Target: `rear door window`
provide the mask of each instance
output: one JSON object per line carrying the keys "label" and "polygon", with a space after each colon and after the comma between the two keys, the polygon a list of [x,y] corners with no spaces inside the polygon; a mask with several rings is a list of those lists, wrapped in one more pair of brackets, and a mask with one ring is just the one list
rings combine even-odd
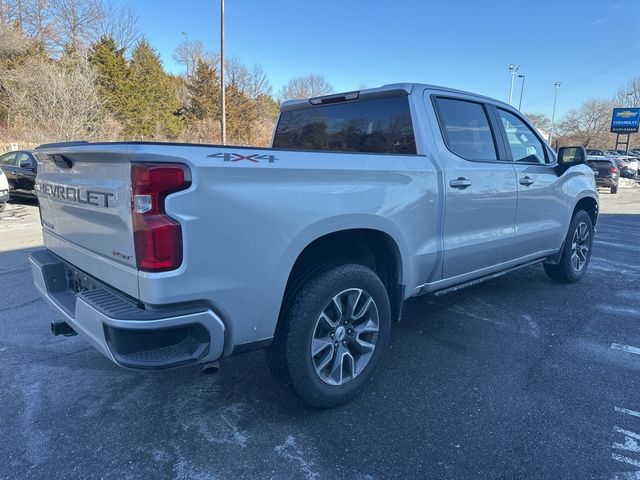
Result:
{"label": "rear door window", "polygon": [[445,98],[439,97],[436,101],[438,118],[443,136],[448,148],[457,155],[468,160],[491,161],[498,160],[496,145],[485,108],[483,104],[459,99]]}
{"label": "rear door window", "polygon": [[274,136],[273,147],[284,149],[396,154],[416,154],[416,146],[408,96],[392,97],[315,106],[282,112]]}
{"label": "rear door window", "polygon": [[16,153],[9,153],[2,156],[0,156],[0,164],[10,166],[15,166],[16,164]]}

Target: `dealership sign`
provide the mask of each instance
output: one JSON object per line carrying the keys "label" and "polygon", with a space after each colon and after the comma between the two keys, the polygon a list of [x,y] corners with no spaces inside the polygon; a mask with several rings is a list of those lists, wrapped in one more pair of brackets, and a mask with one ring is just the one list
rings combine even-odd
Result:
{"label": "dealership sign", "polygon": [[611,125],[611,133],[635,133],[639,131],[640,121],[640,108],[614,108]]}

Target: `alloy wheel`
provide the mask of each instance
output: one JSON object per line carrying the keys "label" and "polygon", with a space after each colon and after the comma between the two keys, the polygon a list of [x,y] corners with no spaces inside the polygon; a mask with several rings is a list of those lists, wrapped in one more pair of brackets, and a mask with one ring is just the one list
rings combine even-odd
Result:
{"label": "alloy wheel", "polygon": [[365,368],[369,362],[375,348],[379,329],[379,313],[375,301],[366,291],[358,288],[352,288],[343,291],[334,296],[328,303],[318,318],[315,325],[311,345],[311,353],[313,365],[317,375],[324,383],[335,386],[344,384],[356,378]]}

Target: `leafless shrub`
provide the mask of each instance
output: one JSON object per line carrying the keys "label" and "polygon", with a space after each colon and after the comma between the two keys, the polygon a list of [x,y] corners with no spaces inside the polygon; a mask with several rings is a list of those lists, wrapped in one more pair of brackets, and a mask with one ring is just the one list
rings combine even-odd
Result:
{"label": "leafless shrub", "polygon": [[24,138],[34,142],[63,141],[78,139],[92,140],[117,135],[117,127],[111,119],[105,117],[95,84],[96,76],[94,69],[82,55],[72,55],[55,62],[40,58],[33,58],[14,70],[5,72],[2,79],[10,100],[12,121],[10,127]]}
{"label": "leafless shrub", "polygon": [[15,56],[22,55],[28,52],[30,46],[29,42],[18,28],[6,24],[0,23],[0,61],[8,59]]}

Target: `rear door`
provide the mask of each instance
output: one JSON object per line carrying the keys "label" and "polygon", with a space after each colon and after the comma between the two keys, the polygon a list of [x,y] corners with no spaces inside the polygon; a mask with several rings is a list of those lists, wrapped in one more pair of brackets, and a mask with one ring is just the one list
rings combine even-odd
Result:
{"label": "rear door", "polygon": [[439,160],[444,170],[445,208],[443,231],[444,253],[442,277],[446,279],[476,272],[495,266],[511,259],[515,238],[515,223],[517,192],[515,171],[512,164],[504,161],[504,145],[496,140],[496,133],[490,121],[487,106],[471,97],[433,96],[432,98],[441,132],[443,143],[437,138]]}
{"label": "rear door", "polygon": [[566,232],[567,204],[565,195],[562,191],[562,182],[555,168],[555,161],[539,136],[516,112],[500,108],[495,108],[502,134],[506,141],[508,159],[512,161],[517,175],[518,197],[515,226],[516,230],[516,240],[515,253],[518,258],[559,249]]}

